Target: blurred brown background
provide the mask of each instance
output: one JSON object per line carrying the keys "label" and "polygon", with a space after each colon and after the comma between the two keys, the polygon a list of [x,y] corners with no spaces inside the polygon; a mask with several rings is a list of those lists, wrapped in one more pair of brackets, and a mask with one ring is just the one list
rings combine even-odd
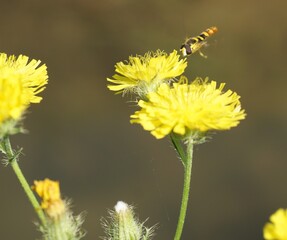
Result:
{"label": "blurred brown background", "polygon": [[[25,155],[21,157],[20,164],[29,182],[47,177],[61,181],[62,195],[73,199],[73,209],[76,214],[86,210],[87,215],[84,227],[88,232],[86,239],[99,239],[103,234],[99,220],[119,199],[135,205],[141,221],[149,218],[148,225],[159,223],[156,239],[163,240],[173,239],[179,209],[182,186],[182,168],[168,140],[156,140],[139,126],[129,124],[129,116],[136,109],[126,103],[129,99],[116,96],[106,88],[106,78],[114,75],[114,63],[127,59],[129,55],[142,54],[149,50],[163,49],[168,52],[178,48],[186,36],[194,36],[214,24],[220,31],[210,39],[208,48],[203,50],[208,59],[195,55],[189,58],[189,67],[185,74],[191,79],[197,76],[207,76],[220,82],[226,82],[228,87],[242,95],[242,103],[248,114],[247,118],[236,129],[216,134],[210,142],[197,146],[195,151],[190,205],[182,239],[207,240],[223,240],[262,239],[262,227],[272,213],[279,207],[287,207],[287,164],[286,153],[287,121],[286,93],[287,81],[286,74],[287,32],[286,1],[280,0],[203,1],[165,0],[154,1],[116,0],[96,1],[88,0],[60,1],[10,1],[1,1],[0,28],[0,51],[15,55],[24,54],[48,64],[49,84],[43,95],[44,99],[41,104],[33,105],[24,123],[30,134],[12,137],[13,146],[23,146]],[[33,225],[36,216],[10,168],[0,167],[0,239],[36,239],[40,236]]]}

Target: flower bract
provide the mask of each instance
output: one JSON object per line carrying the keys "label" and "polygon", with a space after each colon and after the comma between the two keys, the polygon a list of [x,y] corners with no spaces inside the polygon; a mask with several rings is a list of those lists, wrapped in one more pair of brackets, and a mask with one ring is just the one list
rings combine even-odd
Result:
{"label": "flower bract", "polygon": [[138,104],[142,109],[137,111],[131,117],[131,122],[141,124],[145,130],[150,131],[157,139],[162,138],[172,132],[179,135],[188,136],[189,134],[196,135],[193,133],[204,133],[210,130],[226,130],[238,125],[240,120],[245,118],[244,110],[242,110],[238,95],[231,90],[223,91],[224,83],[218,85],[215,81],[208,82],[198,78],[189,85],[186,77],[181,77],[180,82],[170,85],[165,83],[161,84],[156,92],[152,92],[147,95],[148,101],[140,100]]}

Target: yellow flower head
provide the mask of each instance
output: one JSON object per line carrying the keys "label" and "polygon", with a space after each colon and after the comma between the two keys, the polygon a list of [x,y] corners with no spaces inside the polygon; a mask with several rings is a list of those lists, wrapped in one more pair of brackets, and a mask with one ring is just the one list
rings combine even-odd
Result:
{"label": "yellow flower head", "polygon": [[31,187],[35,190],[35,191],[41,198],[42,199],[41,206],[51,218],[56,218],[61,215],[64,211],[65,209],[65,205],[61,198],[60,191],[59,182],[57,181],[53,181],[49,179],[46,178],[45,180],[41,181],[34,181],[34,186]]}
{"label": "yellow flower head", "polygon": [[155,52],[148,52],[143,56],[129,57],[129,62],[120,62],[115,65],[115,70],[117,74],[113,75],[113,79],[108,78],[107,81],[114,83],[114,85],[108,85],[108,88],[113,91],[122,92],[133,92],[138,95],[142,98],[148,93],[156,90],[159,85],[164,82],[173,80],[176,77],[182,74],[187,65],[186,59],[179,60],[180,55],[178,55],[176,50],[169,54],[167,54],[159,50]]}
{"label": "yellow flower head", "polygon": [[215,81],[208,82],[197,79],[189,85],[185,77],[181,77],[179,83],[175,83],[171,86],[165,83],[161,84],[156,92],[152,92],[147,95],[148,101],[140,100],[138,104],[142,109],[136,112],[131,117],[131,122],[141,124],[145,130],[151,131],[154,136],[159,139],[164,137],[171,132],[181,135],[187,136],[191,134],[196,137],[196,133],[203,133],[210,130],[226,130],[238,125],[240,120],[245,119],[245,114],[240,105],[239,96],[230,90],[223,92],[224,84],[220,84],[218,88]]}
{"label": "yellow flower head", "polygon": [[287,240],[287,209],[278,209],[270,218],[271,223],[267,223],[264,227],[263,233],[264,235],[264,239],[269,240]]}
{"label": "yellow flower head", "polygon": [[41,61],[33,60],[29,61],[29,57],[21,55],[17,58],[13,55],[8,57],[5,53],[0,53],[0,124],[4,122],[5,120],[12,119],[16,120],[20,118],[25,110],[26,110],[30,103],[39,103],[42,98],[36,95],[44,90],[48,78],[45,64],[39,67]]}

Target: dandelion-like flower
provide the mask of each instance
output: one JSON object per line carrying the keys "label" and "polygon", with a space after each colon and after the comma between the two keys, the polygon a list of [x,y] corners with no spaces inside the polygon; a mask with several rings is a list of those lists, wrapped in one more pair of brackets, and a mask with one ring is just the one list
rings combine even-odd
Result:
{"label": "dandelion-like flower", "polygon": [[17,120],[21,117],[23,113],[28,107],[30,103],[39,103],[42,98],[36,95],[43,91],[47,82],[48,77],[46,68],[45,64],[40,66],[41,61],[32,59],[30,62],[28,56],[21,55],[17,57],[13,55],[9,56],[1,52],[0,57],[0,124],[9,119]]}
{"label": "dandelion-like flower", "polygon": [[267,223],[264,227],[263,233],[264,235],[264,239],[269,240],[287,240],[287,209],[278,209],[272,216],[271,214],[270,221],[272,223]]}
{"label": "dandelion-like flower", "polygon": [[239,96],[234,92],[230,90],[223,92],[224,83],[221,83],[218,87],[215,81],[208,82],[198,78],[189,85],[185,77],[181,77],[180,81],[171,86],[165,83],[160,85],[156,92],[152,92],[147,95],[148,101],[140,100],[138,104],[142,109],[136,112],[131,117],[131,122],[141,124],[145,130],[150,131],[157,139],[165,137],[169,133],[173,132],[179,135],[189,136],[190,134],[194,136],[199,136],[210,130],[226,130],[238,125],[240,120],[245,119],[245,114],[240,105]]}
{"label": "dandelion-like flower", "polygon": [[180,56],[175,49],[171,54],[167,54],[164,52],[159,50],[155,52],[149,52],[142,56],[129,57],[129,61],[125,62],[120,62],[115,65],[115,69],[116,73],[113,77],[113,79],[108,78],[107,81],[114,83],[113,85],[108,85],[108,88],[113,91],[120,92],[132,92],[140,96],[140,98],[144,98],[147,93],[155,91],[160,84],[164,82],[173,80],[176,77],[182,74],[187,66],[186,59],[179,60]]}

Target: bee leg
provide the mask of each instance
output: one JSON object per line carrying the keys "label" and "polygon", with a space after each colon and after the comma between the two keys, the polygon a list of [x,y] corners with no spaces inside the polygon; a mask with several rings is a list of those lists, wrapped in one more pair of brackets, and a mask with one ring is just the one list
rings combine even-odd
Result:
{"label": "bee leg", "polygon": [[200,55],[201,56],[206,59],[208,58],[207,55],[203,54],[199,49],[198,51]]}

